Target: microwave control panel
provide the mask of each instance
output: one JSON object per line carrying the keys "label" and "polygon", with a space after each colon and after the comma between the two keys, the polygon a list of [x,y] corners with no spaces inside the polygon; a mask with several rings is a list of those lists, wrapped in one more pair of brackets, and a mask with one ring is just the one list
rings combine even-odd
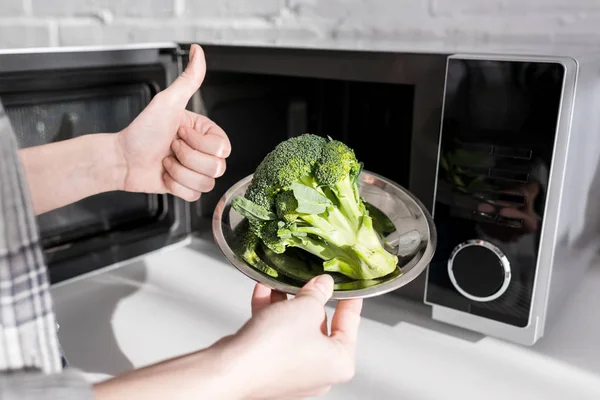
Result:
{"label": "microwave control panel", "polygon": [[437,305],[518,327],[526,327],[530,321],[532,293],[535,281],[540,235],[544,220],[545,199],[558,122],[565,70],[561,63],[452,58],[448,60],[438,164],[438,174],[433,215],[439,236],[437,250],[428,270],[425,302],[431,305]]}

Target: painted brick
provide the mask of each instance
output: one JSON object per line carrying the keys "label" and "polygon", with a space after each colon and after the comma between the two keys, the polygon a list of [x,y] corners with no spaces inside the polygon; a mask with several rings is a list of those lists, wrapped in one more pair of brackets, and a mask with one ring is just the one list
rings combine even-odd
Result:
{"label": "painted brick", "polygon": [[461,0],[455,0],[451,1],[445,0],[431,0],[431,11],[433,15],[452,15],[473,13],[474,14],[491,14],[499,12],[503,8],[504,0],[489,0],[485,1]]}
{"label": "painted brick", "polygon": [[224,27],[216,29],[197,28],[195,39],[200,42],[251,44],[262,45],[262,44],[273,45],[277,45],[284,44],[289,46],[300,45],[318,45],[323,40],[318,33],[309,29],[301,27],[286,27],[265,26],[261,27]]}
{"label": "painted brick", "polygon": [[94,15],[101,11],[106,10],[117,16],[144,17],[169,17],[174,15],[174,0],[137,0],[133,1],[119,0],[30,0],[32,3],[33,14],[41,16],[87,16]]}
{"label": "painted brick", "polygon": [[211,17],[274,17],[279,14],[284,4],[284,0],[187,0],[185,4],[184,17],[198,17],[202,18]]}
{"label": "painted brick", "polygon": [[430,0],[432,4],[431,7],[433,15],[462,15],[466,14],[487,15],[517,15],[526,13],[545,14],[560,14],[567,13],[576,14],[582,12],[596,12],[600,11],[600,2],[593,0],[575,0],[571,1],[561,0],[488,0],[484,1],[468,0]]}
{"label": "painted brick", "polygon": [[316,18],[326,18],[338,20],[346,19],[359,20],[366,25],[370,25],[376,23],[379,18],[390,18],[405,19],[410,16],[420,15],[426,13],[428,9],[428,2],[423,0],[372,0],[368,1],[352,0],[329,0],[325,1],[319,0],[289,0],[288,7],[294,12],[301,16],[306,16]]}
{"label": "painted brick", "polygon": [[136,43],[151,42],[178,41],[189,41],[195,36],[195,28],[190,25],[185,25],[180,23],[174,24],[161,24],[158,20],[153,23],[146,22],[137,24],[118,23],[107,25],[96,23],[64,23],[59,25],[59,42],[61,46],[67,46],[97,44],[102,45]]}
{"label": "painted brick", "polygon": [[574,33],[568,32],[566,33],[559,33],[555,35],[554,39],[554,43],[561,46],[566,46],[587,47],[596,49],[600,48],[600,32],[589,33]]}
{"label": "painted brick", "polygon": [[7,47],[19,46],[105,44],[173,40],[224,43],[248,43],[270,45],[295,45],[316,47],[402,50],[406,49],[442,51],[471,50],[538,49],[542,46],[563,45],[597,48],[600,42],[600,0],[309,0],[138,0],[129,2],[125,0],[0,0],[0,45]]}
{"label": "painted brick", "polygon": [[16,16],[23,15],[25,12],[24,4],[24,0],[0,0],[0,17],[12,16]]}
{"label": "painted brick", "polygon": [[44,22],[36,23],[6,22],[1,24],[0,25],[0,48],[43,47],[51,45],[50,38],[50,25]]}

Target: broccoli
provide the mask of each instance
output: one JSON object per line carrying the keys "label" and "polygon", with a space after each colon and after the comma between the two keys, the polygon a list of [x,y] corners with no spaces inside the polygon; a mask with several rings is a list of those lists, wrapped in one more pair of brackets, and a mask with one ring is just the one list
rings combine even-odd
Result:
{"label": "broccoli", "polygon": [[257,252],[260,246],[260,238],[251,231],[247,221],[243,221],[236,229],[236,235],[238,235],[238,242],[236,247],[237,253],[242,259],[255,268],[269,276],[276,278],[279,276],[278,272],[265,263],[261,258]]}
{"label": "broccoli", "polygon": [[375,206],[367,202],[364,203],[373,221],[373,225],[376,231],[380,233],[384,237],[396,231],[396,228],[394,224],[385,213]]}
{"label": "broccoli", "polygon": [[383,247],[366,204],[359,194],[359,179],[363,166],[356,158],[354,151],[342,142],[309,133],[280,142],[260,163],[244,196],[237,196],[232,203],[232,207],[249,221],[251,232],[258,237],[267,248],[278,255],[284,253],[288,247],[299,248],[320,258],[325,272],[340,273],[350,278],[360,280],[372,280],[388,275],[397,269],[398,258]]}

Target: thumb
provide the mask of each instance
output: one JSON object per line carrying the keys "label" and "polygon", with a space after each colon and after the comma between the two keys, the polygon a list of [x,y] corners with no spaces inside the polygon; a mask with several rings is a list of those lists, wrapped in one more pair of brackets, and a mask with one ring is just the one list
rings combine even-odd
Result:
{"label": "thumb", "polygon": [[312,279],[304,285],[295,297],[298,298],[308,297],[312,297],[324,306],[331,297],[333,293],[334,282],[332,277],[327,274],[323,274]]}
{"label": "thumb", "polygon": [[191,46],[189,60],[187,67],[182,73],[165,91],[168,97],[182,107],[186,106],[189,100],[200,87],[205,77],[206,71],[206,65],[204,53],[200,46],[196,44]]}

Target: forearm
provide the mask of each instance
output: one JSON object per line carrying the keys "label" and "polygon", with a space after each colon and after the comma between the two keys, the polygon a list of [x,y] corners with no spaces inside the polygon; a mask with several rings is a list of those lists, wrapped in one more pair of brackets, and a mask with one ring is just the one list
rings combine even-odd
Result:
{"label": "forearm", "polygon": [[95,399],[100,400],[129,399],[159,400],[166,399],[206,399],[237,400],[242,399],[235,377],[228,376],[226,363],[216,349],[211,348],[199,352],[169,360],[130,372],[115,378],[94,385]]}
{"label": "forearm", "polygon": [[33,204],[36,214],[41,214],[99,193],[122,189],[126,169],[126,165],[119,150],[115,134],[93,134],[55,143],[20,150],[21,161],[24,167]]}

